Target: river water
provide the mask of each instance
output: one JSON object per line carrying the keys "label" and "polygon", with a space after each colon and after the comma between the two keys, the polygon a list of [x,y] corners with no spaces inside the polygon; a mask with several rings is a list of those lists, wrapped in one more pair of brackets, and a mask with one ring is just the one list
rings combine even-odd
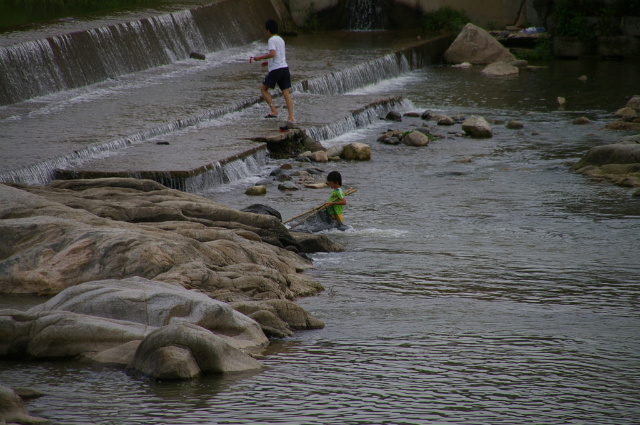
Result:
{"label": "river water", "polygon": [[[261,360],[268,368],[262,373],[245,376],[206,377],[186,382],[154,382],[128,376],[122,371],[60,362],[2,363],[0,379],[5,385],[37,388],[48,395],[28,403],[29,413],[48,418],[57,424],[571,424],[631,424],[640,423],[640,284],[640,199],[629,190],[572,173],[567,166],[592,146],[616,141],[627,134],[602,128],[638,89],[639,63],[564,61],[514,77],[499,79],[480,76],[478,71],[434,66],[389,79],[350,94],[402,95],[406,101],[404,112],[430,110],[451,115],[481,115],[493,122],[494,138],[477,140],[455,135],[461,128],[442,128],[431,122],[407,118],[401,123],[380,122],[323,142],[327,146],[359,140],[372,146],[372,161],[332,163],[321,168],[341,171],[345,188],[359,189],[349,197],[344,219],[354,229],[327,235],[346,246],[345,252],[313,255],[316,268],[307,272],[326,287],[324,293],[298,302],[327,325],[323,330],[298,332],[291,338],[273,341]],[[288,219],[324,201],[329,191],[307,189],[291,193],[280,193],[273,184],[261,202],[275,207]],[[377,144],[376,135],[388,128],[406,129],[425,124],[446,137],[421,148]],[[245,196],[243,190],[286,161],[269,161],[259,173],[201,193],[239,209],[256,201]],[[523,122],[523,130],[507,130],[504,123],[512,118]],[[577,117],[587,116],[593,123],[581,126],[570,123]],[[567,97],[565,109],[557,107],[556,96]],[[304,103],[306,94],[297,93],[299,102]],[[586,84],[577,78],[587,74]]]}

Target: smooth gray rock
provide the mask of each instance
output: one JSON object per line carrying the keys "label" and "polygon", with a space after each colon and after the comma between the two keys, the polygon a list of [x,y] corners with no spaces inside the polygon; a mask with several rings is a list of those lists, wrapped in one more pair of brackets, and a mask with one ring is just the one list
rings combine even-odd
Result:
{"label": "smooth gray rock", "polygon": [[49,423],[49,421],[43,418],[36,417],[29,414],[25,405],[22,399],[13,389],[3,385],[0,385],[0,423],[5,424],[5,423],[26,424],[36,425]]}
{"label": "smooth gray rock", "polygon": [[403,137],[402,141],[405,145],[410,146],[420,147],[428,145],[429,141],[428,136],[419,131],[412,131]]}
{"label": "smooth gray rock", "polygon": [[239,348],[253,348],[266,346],[268,342],[257,323],[232,309],[228,304],[213,299],[197,291],[190,291],[178,284],[150,280],[138,277],[133,277],[122,280],[105,280],[84,283],[67,289],[48,301],[29,310],[29,314],[66,311],[89,316],[128,322],[154,327],[160,327],[175,323],[193,323],[218,334],[231,344]]}
{"label": "smooth gray rock", "polygon": [[219,373],[258,371],[263,368],[258,361],[229,344],[223,339],[211,332],[199,326],[189,323],[181,323],[164,326],[152,332],[142,341],[128,370],[142,373],[157,379],[186,379],[195,377],[202,372]]}
{"label": "smooth gray rock", "polygon": [[475,116],[471,116],[465,120],[462,124],[462,128],[465,133],[470,136],[476,138],[489,138],[493,136],[492,130],[490,125],[483,117]]}

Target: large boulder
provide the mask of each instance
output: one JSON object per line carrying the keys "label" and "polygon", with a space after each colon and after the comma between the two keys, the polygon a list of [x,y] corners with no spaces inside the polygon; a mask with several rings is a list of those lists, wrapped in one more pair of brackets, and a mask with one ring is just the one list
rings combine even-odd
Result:
{"label": "large boulder", "polygon": [[136,276],[180,284],[187,288],[197,288],[215,298],[225,301],[273,298],[294,298],[299,295],[291,290],[291,276],[313,266],[309,260],[283,248],[293,246],[302,253],[305,249],[298,244],[278,218],[268,215],[237,211],[202,197],[165,188],[152,182],[129,179],[102,179],[97,181],[57,182],[47,186],[19,187],[0,184],[0,233],[4,241],[0,245],[0,293],[26,293],[54,295],[68,287],[95,280]]}
{"label": "large boulder", "polygon": [[0,356],[14,358],[70,358],[81,355],[91,355],[120,345],[135,340],[141,340],[153,329],[145,325],[124,320],[108,319],[65,311],[54,311],[24,312],[16,310],[5,309],[0,311]]}
{"label": "large boulder", "polygon": [[54,312],[66,311],[83,315],[136,323],[152,327],[160,327],[175,323],[192,323],[216,333],[230,344],[238,348],[253,348],[265,346],[268,342],[257,323],[232,309],[228,304],[213,299],[199,292],[186,290],[181,285],[145,279],[138,276],[121,280],[112,279],[84,283],[67,289],[48,301],[30,309],[27,313]]}
{"label": "large boulder", "polygon": [[467,62],[473,64],[488,64],[500,61],[508,63],[516,61],[516,58],[489,33],[473,24],[468,23],[463,29],[445,53],[444,58],[448,63],[457,64]]}
{"label": "large boulder", "polygon": [[640,112],[640,95],[634,95],[627,103],[625,107],[630,108],[638,112]]}
{"label": "large boulder", "polygon": [[209,227],[215,227],[233,230],[243,230],[255,233],[265,242],[279,246],[286,246],[294,243],[284,226],[277,220],[265,215],[258,216],[237,210],[198,195],[170,189],[154,181],[125,178],[103,178],[84,180],[57,180],[45,186],[22,186],[21,189],[75,209],[81,209],[99,217],[107,218],[120,222],[153,224],[153,223],[174,221],[181,222],[199,223]]}
{"label": "large boulder", "polygon": [[81,356],[106,363],[127,364],[137,347],[137,342],[144,340],[152,330],[173,324],[191,323],[216,334],[219,339],[236,348],[246,350],[260,350],[269,343],[258,323],[224,303],[212,299],[196,291],[189,291],[179,285],[136,278],[90,282],[67,289],[48,301],[25,312],[14,310],[0,310],[0,356],[45,358],[52,357],[72,357]]}

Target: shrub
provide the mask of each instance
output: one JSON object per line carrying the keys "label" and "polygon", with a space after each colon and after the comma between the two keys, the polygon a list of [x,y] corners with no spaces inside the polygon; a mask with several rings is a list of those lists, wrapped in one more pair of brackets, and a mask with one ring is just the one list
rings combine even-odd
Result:
{"label": "shrub", "polygon": [[467,23],[471,21],[464,11],[454,9],[450,7],[444,7],[434,11],[425,13],[422,18],[422,28],[428,32],[452,31],[456,31],[458,30]]}

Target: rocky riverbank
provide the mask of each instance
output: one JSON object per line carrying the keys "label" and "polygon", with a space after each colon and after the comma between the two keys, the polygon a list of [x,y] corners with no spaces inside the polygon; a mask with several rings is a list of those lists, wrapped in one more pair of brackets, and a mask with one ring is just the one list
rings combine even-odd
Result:
{"label": "rocky riverbank", "polygon": [[[239,211],[199,196],[170,189],[150,180],[110,178],[91,180],[55,181],[45,186],[0,185],[0,294],[35,294],[43,296],[43,303],[26,311],[11,309],[0,310],[0,357],[5,358],[58,359],[106,364],[160,379],[190,378],[203,373],[223,373],[258,370],[262,365],[252,357],[268,345],[268,337],[286,337],[295,330],[322,328],[324,324],[294,303],[297,297],[314,295],[323,290],[322,285],[305,275],[303,271],[314,266],[305,254],[314,250],[340,251],[344,248],[321,235],[291,233],[275,216]],[[11,414],[0,409],[5,421],[32,423],[11,390],[3,388],[7,403],[1,402],[1,406],[14,406]]]}

